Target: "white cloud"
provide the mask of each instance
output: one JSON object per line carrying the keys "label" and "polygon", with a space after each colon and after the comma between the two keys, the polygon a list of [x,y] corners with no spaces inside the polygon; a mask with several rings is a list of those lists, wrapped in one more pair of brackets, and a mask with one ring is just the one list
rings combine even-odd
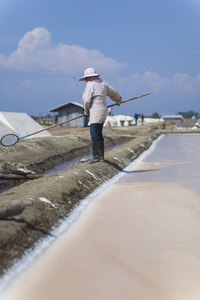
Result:
{"label": "white cloud", "polygon": [[[151,71],[146,71],[143,76],[141,76],[137,75],[137,80],[138,80],[142,82],[152,90],[156,92],[158,92],[164,88],[170,85],[170,80],[168,78],[164,78],[160,75],[155,73],[149,72]],[[135,75],[131,77],[134,81]]]}
{"label": "white cloud", "polygon": [[135,74],[127,78],[118,78],[118,86],[122,89],[127,89],[127,91],[132,92],[139,89],[143,91],[143,89],[152,91],[155,94],[162,94],[162,92],[166,93],[167,92],[172,91],[180,93],[184,93],[191,94],[200,93],[200,74],[193,78],[189,74],[177,73],[174,75],[172,79],[163,77],[159,74],[153,73],[147,70],[143,75]]}
{"label": "white cloud", "polygon": [[163,78],[161,75],[147,71],[142,75],[136,74],[132,75],[128,78],[119,78],[118,82],[117,83],[120,88],[125,90],[125,89],[130,93],[134,92],[138,90],[147,90],[151,91],[155,93],[159,93],[162,90],[170,86],[171,83],[169,78]]}
{"label": "white cloud", "polygon": [[194,78],[192,78],[189,74],[185,73],[176,73],[173,78],[173,82],[174,86],[178,87],[178,88],[184,92],[186,92],[190,94],[199,93],[200,91],[200,74],[199,74]]}
{"label": "white cloud", "polygon": [[20,82],[19,87],[20,88],[28,88],[32,86],[32,84],[33,86],[32,81],[28,80],[24,80]]}
{"label": "white cloud", "polygon": [[126,67],[126,65],[120,63],[111,58],[104,56],[99,50],[91,50],[75,45],[60,44],[56,45],[52,44],[51,36],[47,29],[39,27],[25,34],[18,44],[18,48],[7,57],[0,53],[0,66],[4,69],[24,71],[26,72],[39,71],[62,72],[69,74],[82,73],[85,68],[92,66],[96,68],[99,72],[106,71],[108,73],[114,73]]}

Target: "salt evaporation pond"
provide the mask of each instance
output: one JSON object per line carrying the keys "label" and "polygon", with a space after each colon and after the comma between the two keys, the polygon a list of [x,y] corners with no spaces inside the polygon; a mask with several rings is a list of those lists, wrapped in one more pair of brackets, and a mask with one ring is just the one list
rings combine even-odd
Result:
{"label": "salt evaporation pond", "polygon": [[[132,238],[127,241],[127,247],[132,241],[133,245],[133,249],[129,252],[130,256],[135,254],[136,258],[132,257],[130,262],[135,259],[135,264],[133,264],[135,269],[137,262],[138,264],[138,270],[140,270],[148,273],[148,264],[150,264],[152,268],[156,265],[156,258],[155,254],[152,249],[152,245],[159,245],[163,251],[168,250],[163,248],[165,244],[159,244],[159,239],[152,244],[151,229],[156,230],[156,237],[159,238],[159,234],[161,235],[161,239],[163,242],[163,235],[158,232],[160,230],[160,226],[155,227],[154,209],[154,205],[146,205],[145,207],[151,211],[144,217],[146,218],[142,221],[140,214],[142,213],[143,209],[141,210],[140,203],[144,209],[144,203],[147,199],[143,197],[141,201],[136,201],[136,203],[139,207],[138,221],[137,218],[137,214],[135,214],[137,206],[134,208],[134,201],[137,200],[137,195],[135,200],[134,198],[134,194],[131,203],[129,198],[129,204],[132,203],[128,210],[125,209],[126,205],[126,195],[124,187],[131,188],[134,193],[134,183],[144,183],[144,189],[148,186],[145,184],[149,182],[162,183],[172,182],[176,183],[184,189],[185,186],[188,189],[193,190],[196,194],[200,195],[200,188],[199,184],[200,176],[199,169],[200,171],[200,135],[173,135],[169,136],[164,136],[158,139],[149,150],[144,152],[140,157],[118,175],[107,183],[106,187],[101,187],[93,193],[83,200],[79,208],[75,210],[72,214],[69,219],[65,221],[65,224],[62,224],[63,228],[59,234],[59,228],[52,232],[57,238],[62,233],[62,239],[68,239],[68,232],[69,227],[77,227],[76,234],[83,235],[81,225],[78,224],[81,223],[81,216],[83,216],[85,221],[83,223],[87,229],[91,227],[88,222],[93,222],[92,225],[93,230],[89,233],[84,231],[85,237],[83,242],[92,241],[94,237],[91,234],[96,235],[95,223],[99,217],[99,221],[102,227],[104,223],[110,226],[110,231],[113,231],[112,226],[112,222],[114,222],[116,226],[120,226],[114,229],[119,232],[125,230],[125,234],[120,234],[125,238],[127,233],[127,227],[131,233]],[[168,289],[166,293],[170,293],[175,295],[175,291],[177,294],[177,299],[182,299],[180,294],[182,290],[178,288],[176,284],[174,286],[174,282],[179,279],[184,281],[183,274],[185,277],[185,283],[189,280],[190,276],[190,272],[189,271],[193,270],[198,274],[198,268],[195,270],[194,267],[190,270],[187,264],[187,251],[185,251],[184,241],[188,242],[186,236],[188,239],[192,238],[191,234],[187,234],[187,225],[192,227],[197,223],[191,224],[193,218],[190,218],[190,220],[178,219],[179,213],[183,208],[181,205],[179,211],[179,205],[177,205],[177,209],[172,210],[175,215],[177,212],[177,218],[174,218],[174,226],[172,226],[172,231],[169,235],[168,239],[172,238],[172,240],[168,241],[170,245],[176,245],[175,241],[180,238],[180,244],[176,251],[180,248],[182,255],[185,255],[182,263],[185,264],[185,268],[189,273],[179,272],[177,278],[173,268],[177,266],[177,270],[183,271],[177,261],[176,261],[177,257],[171,250],[171,255],[167,255],[166,260],[171,263],[169,259],[173,259],[177,263],[169,265],[168,262],[166,270],[160,269],[159,270],[160,264],[155,268],[154,272],[157,272],[158,269],[162,276],[157,276],[160,273],[156,273],[156,279],[151,277],[151,272],[148,274],[149,278],[155,280],[155,288],[158,282],[163,290],[163,285],[159,280],[162,279],[163,273],[168,272],[168,280],[165,282],[164,287]],[[115,184],[117,188],[118,183],[120,190],[124,191],[124,198],[117,202],[116,197],[110,197],[106,198],[103,206],[100,200],[95,200],[107,191],[105,190]],[[105,249],[104,248],[104,241],[106,241],[105,247],[109,243],[110,247],[109,250],[112,254],[111,246],[116,243],[117,239],[120,235],[117,235],[106,237],[106,231],[108,230],[101,227],[100,230],[102,236],[98,235],[98,243],[100,242],[100,238],[102,238],[101,245],[101,250]],[[16,290],[11,291],[11,295],[14,297],[8,299],[26,299],[20,296],[20,294],[23,286],[19,281],[19,285],[16,284]],[[40,248],[40,245],[39,245],[33,258],[34,261],[44,250],[48,248],[48,238],[46,239],[46,245]],[[51,287],[51,283],[47,282],[44,269],[43,271],[44,275],[41,275],[42,282],[44,285],[45,292],[49,292],[47,287]],[[182,232],[178,232],[177,237],[175,234],[176,222],[182,224],[183,229],[183,240],[182,237]],[[23,271],[23,267],[28,268],[30,261],[31,253],[29,253],[29,263],[26,262],[26,256],[21,262],[21,271]],[[38,289],[32,285],[30,280],[30,292],[27,286],[27,293],[35,298],[34,292]],[[193,245],[190,250],[193,254],[193,247],[198,253],[199,247],[198,243],[194,244],[196,239],[191,243],[190,239],[188,245]],[[69,252],[69,256],[70,262],[75,262],[78,258],[78,254],[76,254],[76,257],[73,257],[73,253]],[[64,248],[64,252],[67,258],[66,252],[68,245],[70,249],[70,245],[71,241],[70,238],[66,241],[66,244]],[[135,280],[139,287],[141,283],[140,280],[141,279],[136,272],[135,276]],[[89,214],[90,205],[88,204],[92,201],[93,208],[92,213],[96,212],[95,218],[91,217],[94,215],[90,212]],[[65,276],[69,276],[68,280],[65,279],[65,285],[60,287],[60,293],[62,288],[65,288],[66,284],[71,278],[71,274],[65,274]],[[126,225],[127,220],[130,215],[135,217],[131,217],[129,221],[132,222],[134,219],[134,228],[131,227],[131,223]],[[74,247],[76,247],[76,243],[79,243],[80,237],[79,237],[78,241],[79,242],[75,241],[76,235],[74,236],[71,232],[71,238],[75,244]],[[45,253],[44,258],[40,258],[41,262],[44,268],[51,263],[45,264]],[[194,287],[192,287],[195,296],[197,292],[196,287],[196,282],[191,278],[192,281],[190,283],[194,282]],[[111,295],[112,295],[110,299],[118,299],[114,297],[113,291],[117,289],[116,283],[114,290],[110,290]],[[137,258],[138,257],[143,255],[143,250],[145,250],[144,256],[141,260],[141,265]],[[130,275],[130,287],[128,284],[131,293],[131,288],[133,285],[132,277]],[[81,258],[79,262],[78,268],[81,268],[81,265],[83,261],[83,270],[84,268],[84,262]],[[159,206],[155,206],[156,209],[160,207],[163,203],[159,201],[155,203]],[[49,256],[51,257],[51,253],[56,251],[56,243],[54,243],[54,250],[49,252]],[[123,218],[119,223],[116,219],[116,214],[118,214],[118,218]],[[118,277],[119,282],[125,280],[123,275],[122,277]],[[169,217],[170,213],[166,212],[164,220]],[[149,227],[147,229],[145,226],[147,218],[150,218],[147,223]],[[126,257],[128,258],[127,253],[121,253],[122,257]],[[89,266],[91,261],[90,257],[84,257],[89,260],[87,262]],[[165,229],[166,224],[163,225],[162,220],[158,219],[157,222],[161,220],[161,224]],[[108,276],[110,275],[105,272],[105,274],[101,276],[102,280],[104,276]],[[35,267],[35,275],[40,273]],[[112,273],[113,279],[113,283],[115,283],[114,276],[115,272]],[[30,270],[29,278],[34,277],[38,276],[31,276],[31,268]],[[144,242],[144,244],[140,250],[139,245]],[[147,263],[145,266],[145,261],[144,259],[147,255]],[[199,226],[194,226],[193,230],[194,229],[198,230]],[[56,269],[56,265],[53,264],[54,269],[53,270],[57,272]],[[94,270],[98,269],[95,261],[95,265]],[[187,207],[184,207],[184,212],[187,212]],[[144,233],[148,230],[148,234],[146,237]],[[151,297],[149,294],[149,299],[158,299]],[[185,221],[190,222],[184,226]],[[49,238],[49,246],[51,243],[51,238]],[[183,287],[186,288],[187,284],[183,284]],[[133,205],[133,211],[130,211],[130,209]],[[197,212],[193,211],[194,216],[197,217],[195,214]],[[77,253],[81,253],[79,247]],[[21,278],[21,283],[23,282],[23,275]],[[102,264],[100,261],[99,268],[100,268]],[[175,235],[176,239],[173,239],[173,235]],[[121,245],[117,244],[117,247],[121,247]],[[12,270],[15,271],[19,266]],[[170,290],[173,286],[174,291]],[[126,241],[124,239],[125,243],[122,245],[126,245]],[[9,282],[9,273],[7,279]],[[187,293],[191,292],[189,288]],[[123,293],[127,292],[126,288]],[[191,217],[189,213],[187,217]],[[194,218],[196,222],[198,218]],[[53,258],[49,261],[53,262]],[[77,273],[81,273],[79,269]],[[105,284],[102,281],[102,286]],[[118,266],[114,264],[115,268]],[[100,209],[101,213],[97,210]],[[171,199],[171,200],[173,204],[173,199]],[[13,277],[12,273],[10,277]],[[26,277],[29,274],[25,274]],[[85,280],[85,284],[88,282]],[[73,299],[74,295],[71,295]],[[160,253],[165,253],[163,252],[157,252]],[[95,289],[93,292],[96,293]],[[167,206],[169,204],[166,202]],[[104,269],[102,268],[102,269],[104,273]],[[124,283],[129,283],[125,281]],[[118,208],[121,207],[121,210]],[[88,237],[87,234],[90,234]],[[131,231],[133,228],[133,232]],[[41,270],[41,266],[39,269]],[[90,282],[89,285],[90,288]]]}
{"label": "salt evaporation pond", "polygon": [[149,176],[149,170],[138,171],[133,171],[132,176],[130,173],[127,179],[131,181],[133,175],[137,181],[143,181],[166,182],[176,182],[194,191],[198,194],[200,194],[200,134],[192,134],[190,135],[167,135],[162,138],[157,145],[156,149],[142,161],[145,162],[156,162],[158,169],[160,165],[161,172],[156,172],[152,171]]}

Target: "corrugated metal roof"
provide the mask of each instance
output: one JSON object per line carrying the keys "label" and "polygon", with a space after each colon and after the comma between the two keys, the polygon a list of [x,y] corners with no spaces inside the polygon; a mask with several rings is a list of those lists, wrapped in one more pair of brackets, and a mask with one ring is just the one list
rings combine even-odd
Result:
{"label": "corrugated metal roof", "polygon": [[80,104],[76,102],[68,102],[66,103],[61,105],[57,107],[50,109],[49,112],[55,112],[62,108],[63,107],[67,106],[71,104],[75,106],[79,106],[79,107],[83,108],[83,105]]}

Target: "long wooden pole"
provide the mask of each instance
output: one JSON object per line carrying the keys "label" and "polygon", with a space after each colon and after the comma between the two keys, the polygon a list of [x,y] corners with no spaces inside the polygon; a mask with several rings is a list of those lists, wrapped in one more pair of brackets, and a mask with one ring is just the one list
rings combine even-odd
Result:
{"label": "long wooden pole", "polygon": [[[81,118],[88,115],[84,114],[82,114],[82,115],[72,118],[62,122],[56,124],[49,127],[35,132],[27,135],[25,136],[20,137],[19,139],[22,139],[38,133],[45,131],[58,126],[68,122],[73,121],[79,118]],[[137,99],[151,94],[151,92],[150,92],[143,94],[123,101],[120,103],[123,103]],[[116,103],[108,106],[107,107],[107,108],[112,107],[117,105]]]}
{"label": "long wooden pole", "polygon": [[[137,96],[123,101],[120,103],[123,103],[137,99],[151,94],[151,92],[148,92],[148,93]],[[112,107],[118,105],[116,103],[108,106],[107,107],[107,108]]]}
{"label": "long wooden pole", "polygon": [[20,137],[19,139],[22,139],[38,133],[45,131],[58,126],[63,124],[77,119],[88,115],[84,114],[82,114],[82,115],[72,118],[62,122],[58,123],[47,128],[45,128],[36,132],[29,134],[25,136]]}

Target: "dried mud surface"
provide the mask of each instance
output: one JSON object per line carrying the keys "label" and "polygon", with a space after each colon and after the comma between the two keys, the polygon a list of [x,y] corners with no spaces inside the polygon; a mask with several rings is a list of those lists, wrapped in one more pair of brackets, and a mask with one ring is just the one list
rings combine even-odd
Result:
{"label": "dried mud surface", "polygon": [[[83,199],[100,185],[121,171],[142,153],[150,147],[154,140],[158,138],[161,133],[156,126],[129,126],[131,127],[109,128],[104,128],[105,147],[110,147],[116,145],[121,145],[118,147],[105,153],[105,161],[96,163],[91,165],[89,162],[82,162],[74,164],[62,171],[45,175],[41,178],[22,182],[18,185],[0,194],[0,209],[20,203],[31,204],[27,206],[21,214],[0,221],[0,276],[7,270],[17,258],[18,259],[40,239],[44,238],[50,233],[51,229],[59,224],[60,220],[66,218],[72,209]],[[22,163],[31,170],[41,174],[59,164],[77,157],[91,153],[91,145],[90,141],[89,128],[55,128],[50,131],[53,136],[51,137],[32,139],[25,139],[20,141],[14,146],[9,148],[1,146],[0,157],[0,163],[6,161]],[[7,187],[8,181],[0,180],[1,189]],[[13,181],[9,184],[19,183]],[[50,202],[41,201],[45,199]]]}

